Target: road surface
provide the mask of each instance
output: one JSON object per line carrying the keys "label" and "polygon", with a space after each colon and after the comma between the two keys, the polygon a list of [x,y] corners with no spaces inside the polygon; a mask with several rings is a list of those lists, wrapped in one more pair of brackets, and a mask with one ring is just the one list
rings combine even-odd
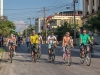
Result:
{"label": "road surface", "polygon": [[13,63],[10,63],[10,61],[8,61],[6,57],[5,61],[3,61],[2,66],[3,64],[2,68],[3,67],[1,71],[0,70],[0,75],[100,75],[100,53],[99,51],[95,51],[95,55],[93,59],[92,57],[92,64],[90,66],[86,66],[86,63],[82,64],[80,64],[79,51],[79,49],[72,49],[72,65],[70,66],[68,66],[62,63],[62,59],[61,55],[62,55],[61,47],[57,47],[56,52],[56,58],[55,63],[53,63],[49,61],[48,62],[47,49],[47,45],[42,45],[42,56],[38,61],[37,59],[37,63],[31,62],[31,57],[30,52],[27,51],[27,49],[26,45],[22,44],[24,45],[21,45],[21,47],[18,47],[17,50],[17,54],[13,59]]}

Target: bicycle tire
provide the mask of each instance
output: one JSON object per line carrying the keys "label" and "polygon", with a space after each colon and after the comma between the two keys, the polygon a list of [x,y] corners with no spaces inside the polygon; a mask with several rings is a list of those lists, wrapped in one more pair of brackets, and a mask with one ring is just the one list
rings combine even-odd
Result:
{"label": "bicycle tire", "polygon": [[41,52],[39,48],[38,57],[39,58],[41,58]]}
{"label": "bicycle tire", "polygon": [[35,52],[34,55],[34,62],[36,63],[37,54]]}
{"label": "bicycle tire", "polygon": [[87,66],[90,66],[91,62],[91,53],[89,51],[86,55],[86,62]]}
{"label": "bicycle tire", "polygon": [[68,57],[68,66],[71,66],[72,61],[71,54],[69,59]]}
{"label": "bicycle tire", "polygon": [[10,54],[11,62],[12,64],[13,52],[14,51],[10,51]]}
{"label": "bicycle tire", "polygon": [[[80,53],[80,63],[83,64],[84,64],[84,60],[81,59],[83,59],[82,56],[81,51]],[[85,57],[85,54],[84,55]]]}
{"label": "bicycle tire", "polygon": [[55,59],[55,54],[52,54],[52,60],[54,63]]}

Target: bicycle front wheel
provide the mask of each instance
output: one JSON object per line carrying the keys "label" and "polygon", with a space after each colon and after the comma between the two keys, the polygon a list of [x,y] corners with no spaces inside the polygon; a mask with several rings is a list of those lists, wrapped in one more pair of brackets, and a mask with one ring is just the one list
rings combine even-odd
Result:
{"label": "bicycle front wheel", "polygon": [[69,58],[68,56],[68,66],[71,66],[72,61],[71,54]]}
{"label": "bicycle front wheel", "polygon": [[37,55],[35,52],[34,57],[34,61],[36,64]]}
{"label": "bicycle front wheel", "polygon": [[13,51],[10,52],[11,63],[12,63],[13,53]]}
{"label": "bicycle front wheel", "polygon": [[55,54],[52,54],[52,60],[54,63],[55,59]]}
{"label": "bicycle front wheel", "polygon": [[86,62],[87,66],[90,66],[91,62],[91,53],[89,51],[86,55]]}

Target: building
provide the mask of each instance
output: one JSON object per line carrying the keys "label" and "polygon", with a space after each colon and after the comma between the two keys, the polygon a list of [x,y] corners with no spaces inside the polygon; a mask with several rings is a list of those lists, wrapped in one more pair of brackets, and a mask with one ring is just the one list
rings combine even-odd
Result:
{"label": "building", "polygon": [[0,0],[0,16],[3,16],[3,0]]}
{"label": "building", "polygon": [[[52,20],[51,19],[55,21],[54,22],[50,24],[50,28],[52,29],[53,27],[53,29],[58,27],[59,26],[63,25],[66,21],[67,22],[71,24],[74,24],[74,11],[63,11],[65,12],[55,13],[53,17],[52,15],[52,18],[48,20]],[[76,19],[76,24],[78,24],[81,28],[82,22],[81,18],[82,16],[82,11],[76,11],[76,15],[75,13]]]}
{"label": "building", "polygon": [[35,29],[36,33],[38,33],[42,32],[44,24],[44,18],[39,18],[41,17],[35,19]]}
{"label": "building", "polygon": [[83,0],[83,14],[82,21],[83,19],[83,24],[86,24],[86,21],[93,16],[95,16],[97,11],[99,11],[100,9],[100,0]]}

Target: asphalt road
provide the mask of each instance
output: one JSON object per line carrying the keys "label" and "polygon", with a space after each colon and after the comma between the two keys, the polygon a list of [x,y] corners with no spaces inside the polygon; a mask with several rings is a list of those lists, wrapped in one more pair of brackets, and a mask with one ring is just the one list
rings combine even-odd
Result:
{"label": "asphalt road", "polygon": [[[36,63],[35,63],[31,61],[31,57],[30,52],[27,51],[27,49],[26,45],[21,45],[21,47],[18,47],[17,50],[17,54],[18,55],[14,56],[13,61],[13,63],[9,63],[11,62],[7,60],[7,54],[5,58],[5,59],[2,64],[2,68],[3,67],[1,71],[0,70],[0,75],[100,75],[100,55],[98,53],[100,52],[95,51],[95,56],[92,58],[92,62],[90,66],[86,66],[86,63],[82,64],[80,64],[79,51],[78,49],[72,49],[72,64],[71,66],[67,66],[67,65],[62,63],[62,59],[61,55],[62,55],[61,47],[57,47],[56,52],[56,58],[55,63],[53,63],[49,61],[48,62],[47,49],[47,45],[42,45],[42,57],[36,61],[38,62]],[[96,55],[97,52],[98,55]]]}

